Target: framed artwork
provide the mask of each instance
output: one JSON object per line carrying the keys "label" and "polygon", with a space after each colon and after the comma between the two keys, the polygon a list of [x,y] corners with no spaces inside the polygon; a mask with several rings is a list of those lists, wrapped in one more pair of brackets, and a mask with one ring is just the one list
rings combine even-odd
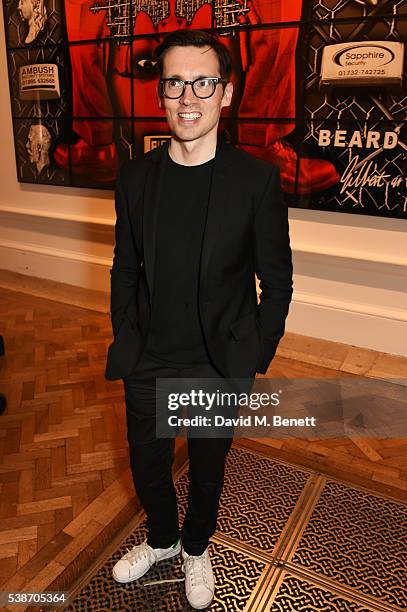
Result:
{"label": "framed artwork", "polygon": [[234,92],[233,104],[223,112],[220,128],[233,144],[278,166],[288,206],[402,218],[407,217],[406,175],[407,113],[405,43],[407,36],[407,4],[401,0],[197,0],[3,0],[18,181],[109,189],[114,188],[117,167],[123,162],[141,155],[170,137],[164,116],[157,103],[157,71],[153,52],[166,33],[180,28],[205,29],[218,35],[232,55]]}

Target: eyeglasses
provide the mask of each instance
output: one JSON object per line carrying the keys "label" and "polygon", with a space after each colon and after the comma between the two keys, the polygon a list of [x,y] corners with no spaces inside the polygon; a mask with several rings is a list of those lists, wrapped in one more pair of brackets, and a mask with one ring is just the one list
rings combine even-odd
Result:
{"label": "eyeglasses", "polygon": [[187,81],[171,78],[160,79],[159,86],[160,84],[159,93],[160,96],[172,99],[178,99],[184,94],[187,84],[191,85],[194,95],[199,98],[209,98],[214,94],[216,87],[219,83],[227,83],[228,81],[219,77],[201,77],[191,81]]}

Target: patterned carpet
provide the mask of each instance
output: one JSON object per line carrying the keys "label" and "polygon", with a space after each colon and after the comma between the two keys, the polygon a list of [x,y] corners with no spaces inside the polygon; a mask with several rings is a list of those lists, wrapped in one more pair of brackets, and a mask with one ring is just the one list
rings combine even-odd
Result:
{"label": "patterned carpet", "polygon": [[[233,445],[229,454],[217,530],[209,548],[215,576],[216,592],[209,611],[282,612],[313,611],[386,612],[406,610],[407,606],[407,508],[404,504],[290,464]],[[90,578],[76,588],[65,610],[70,612],[89,611],[175,612],[191,610],[185,597],[183,582],[142,586],[146,581],[183,577],[180,557],[161,562],[138,581],[124,585],[116,583],[111,576],[112,567],[128,548],[144,540],[147,531],[143,519],[114,552],[99,562]],[[185,470],[176,483],[182,521],[187,497],[188,478]]]}

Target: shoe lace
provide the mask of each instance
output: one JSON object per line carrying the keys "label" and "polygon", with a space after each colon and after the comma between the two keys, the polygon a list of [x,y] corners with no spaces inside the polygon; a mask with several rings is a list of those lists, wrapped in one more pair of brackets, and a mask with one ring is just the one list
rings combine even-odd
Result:
{"label": "shoe lace", "polygon": [[150,546],[144,541],[142,544],[135,546],[131,549],[128,549],[127,553],[122,558],[128,560],[131,565],[132,565],[139,561],[143,559],[148,559],[150,562],[154,557],[154,553]]}
{"label": "shoe lace", "polygon": [[[127,554],[136,560],[140,558],[143,558],[145,554],[150,554],[154,555],[154,551],[148,546],[146,542],[145,542],[138,547],[135,547]],[[175,582],[181,582],[185,580],[185,576],[181,578],[165,579],[150,581],[144,581],[141,585],[142,587],[158,584],[170,583]],[[139,547],[140,551],[137,551],[134,549]],[[135,556],[140,555],[142,556]]]}
{"label": "shoe lace", "polygon": [[[205,570],[207,557],[204,552],[201,556],[195,556],[191,555],[186,558],[182,566],[182,570],[184,574],[189,573],[192,587],[202,584],[209,586]],[[141,586],[147,586],[166,583],[179,582],[185,581],[185,577],[182,578],[166,579],[144,582]]]}
{"label": "shoe lace", "polygon": [[180,578],[166,579],[151,581],[143,582],[142,585],[143,587],[157,584],[169,583],[176,582],[181,582],[185,581],[185,577]]}
{"label": "shoe lace", "polygon": [[203,583],[203,584],[208,585],[207,576],[205,571],[206,567],[206,554],[204,553],[199,556],[195,556],[191,555],[186,558],[182,568],[185,574],[189,572],[191,581],[191,586],[196,586]]}

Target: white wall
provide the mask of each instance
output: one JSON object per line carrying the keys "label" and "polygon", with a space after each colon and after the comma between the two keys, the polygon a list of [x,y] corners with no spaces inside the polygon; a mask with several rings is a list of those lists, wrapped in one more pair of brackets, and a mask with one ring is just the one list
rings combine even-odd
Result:
{"label": "white wall", "polygon": [[[290,331],[407,356],[407,252],[406,237],[407,221],[328,212],[290,209],[290,222],[295,270],[295,293],[287,325]],[[2,119],[2,141],[0,149],[0,268],[89,288],[108,290],[114,237],[113,230],[115,216],[112,192],[96,190],[25,184],[17,183],[9,94],[4,34],[3,15],[0,10],[0,115]]]}
{"label": "white wall", "polygon": [[3,10],[0,14],[0,112],[2,124],[0,154],[0,268],[86,287],[108,290],[109,278],[108,270],[111,265],[113,238],[114,215],[113,192],[109,191],[17,183],[17,179],[6,59]]}

